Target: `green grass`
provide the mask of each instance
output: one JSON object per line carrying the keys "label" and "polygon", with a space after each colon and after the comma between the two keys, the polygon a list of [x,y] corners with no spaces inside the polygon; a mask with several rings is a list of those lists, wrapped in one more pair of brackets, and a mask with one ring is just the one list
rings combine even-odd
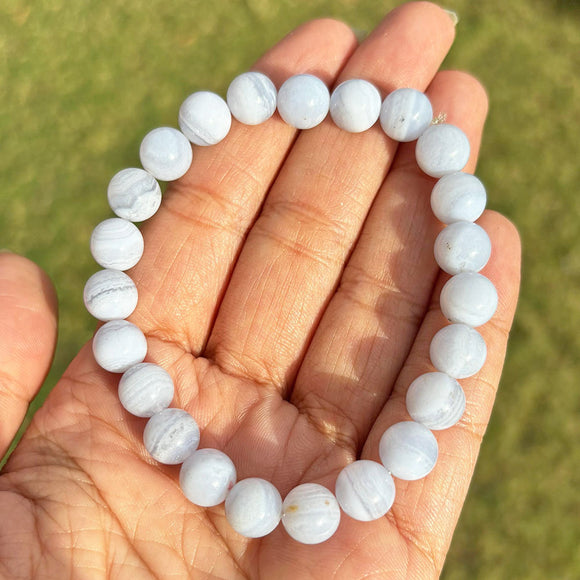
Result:
{"label": "green grass", "polygon": [[[484,82],[490,94],[491,109],[478,172],[488,187],[490,206],[507,214],[520,228],[524,245],[523,291],[500,393],[469,496],[443,574],[444,579],[571,579],[580,578],[580,446],[580,399],[577,386],[580,373],[580,215],[578,139],[580,112],[580,10],[577,2],[519,0],[449,1],[446,6],[459,12],[458,38],[445,66],[470,70]],[[118,169],[138,163],[137,151],[141,136],[156,125],[175,125],[175,114],[184,96],[201,87],[224,93],[228,82],[295,25],[315,16],[337,16],[360,30],[370,30],[394,2],[339,0],[252,0],[209,3],[196,0],[150,1],[5,0],[0,6],[0,204],[0,246],[25,254],[42,265],[54,279],[60,297],[61,323],[56,362],[43,391],[48,391],[80,346],[91,336],[94,323],[82,307],[81,287],[95,268],[87,248],[92,227],[110,214],[104,193],[108,180]]]}

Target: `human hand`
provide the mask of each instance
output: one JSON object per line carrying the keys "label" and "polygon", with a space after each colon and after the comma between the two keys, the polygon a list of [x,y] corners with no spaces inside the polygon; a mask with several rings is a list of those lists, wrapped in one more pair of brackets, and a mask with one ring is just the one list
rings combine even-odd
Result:
{"label": "human hand", "polygon": [[[169,371],[177,385],[173,406],[187,409],[201,426],[201,446],[221,449],[233,459],[240,479],[255,476],[273,482],[283,496],[301,482],[318,482],[333,490],[338,471],[356,457],[378,459],[378,440],[388,426],[407,417],[403,396],[412,379],[431,368],[428,353],[429,340],[446,323],[438,308],[439,291],[445,279],[432,258],[433,241],[440,227],[428,206],[433,181],[416,168],[413,143],[396,147],[377,126],[359,136],[343,132],[330,121],[299,135],[276,116],[258,128],[235,124],[222,144],[196,150],[189,174],[169,187],[160,211],[144,226],[145,254],[131,274],[139,289],[139,304],[131,319],[148,335],[148,359]],[[178,485],[178,467],[160,465],[149,457],[142,444],[143,419],[130,416],[117,401],[117,377],[98,368],[88,344],[80,352],[33,421],[0,477],[0,574],[7,578],[117,577],[314,578],[433,578],[439,574],[465,497],[497,387],[517,297],[520,241],[506,218],[488,210],[479,221],[491,237],[494,251],[484,273],[497,287],[501,302],[493,320],[480,329],[488,347],[488,358],[480,374],[461,382],[468,398],[466,414],[457,426],[436,433],[440,448],[437,466],[425,479],[409,482],[398,480],[395,504],[386,516],[374,522],[358,522],[344,515],[336,535],[316,548],[292,541],[281,527],[259,541],[242,538],[227,525],[222,506],[205,510],[188,503]],[[465,73],[437,71],[453,40],[453,24],[446,13],[431,4],[408,4],[392,12],[360,47],[347,26],[330,20],[307,23],[278,44],[255,65],[278,85],[294,73],[310,72],[332,86],[347,78],[365,78],[387,93],[404,85],[426,90],[435,109],[467,133],[473,150],[466,171],[474,170],[487,104],[482,86]],[[9,277],[0,278],[0,308],[7,325],[20,318],[0,339],[4,380],[0,389],[3,428],[0,443],[4,451],[48,365],[54,342],[55,305],[45,281],[30,263],[8,254],[0,257]]]}

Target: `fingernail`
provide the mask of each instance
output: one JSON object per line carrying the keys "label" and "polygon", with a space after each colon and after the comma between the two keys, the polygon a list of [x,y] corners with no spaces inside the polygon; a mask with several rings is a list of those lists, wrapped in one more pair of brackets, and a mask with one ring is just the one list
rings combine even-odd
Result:
{"label": "fingernail", "polygon": [[447,9],[444,9],[444,10],[449,16],[452,21],[454,26],[457,26],[459,19],[458,15],[455,11]]}

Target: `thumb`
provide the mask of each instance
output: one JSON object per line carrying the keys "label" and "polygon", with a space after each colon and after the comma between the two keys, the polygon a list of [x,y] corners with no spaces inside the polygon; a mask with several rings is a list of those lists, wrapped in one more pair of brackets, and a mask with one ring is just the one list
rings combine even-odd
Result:
{"label": "thumb", "polygon": [[57,327],[57,302],[55,290],[46,273],[28,259],[8,252],[0,252],[0,459],[4,456],[24,417],[30,402],[38,391],[50,367],[56,343]]}

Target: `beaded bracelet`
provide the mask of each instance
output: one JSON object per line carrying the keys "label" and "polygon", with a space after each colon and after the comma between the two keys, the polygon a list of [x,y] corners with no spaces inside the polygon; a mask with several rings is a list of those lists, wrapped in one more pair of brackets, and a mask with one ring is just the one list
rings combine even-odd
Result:
{"label": "beaded bracelet", "polygon": [[[469,140],[459,128],[445,123],[433,123],[433,109],[425,94],[410,88],[395,89],[383,102],[377,88],[363,79],[346,80],[330,94],[325,84],[315,76],[303,74],[290,77],[277,92],[272,82],[262,73],[250,72],[239,75],[228,88],[227,103],[216,94],[204,91],[189,95],[179,110],[180,131],[166,126],[152,130],[141,142],[140,157],[143,168],[127,168],[114,175],[108,187],[108,201],[117,217],[102,221],[91,234],[91,253],[102,269],[89,279],[84,290],[85,306],[94,317],[105,322],[92,339],[95,359],[104,370],[120,374],[119,397],[124,409],[136,416],[149,418],[144,430],[144,445],[153,458],[163,464],[182,464],[179,482],[185,496],[195,505],[209,507],[225,502],[226,519],[239,534],[251,538],[266,536],[281,522],[291,537],[305,544],[317,544],[331,537],[339,525],[341,509],[352,518],[366,522],[384,516],[392,506],[395,495],[394,477],[412,481],[426,476],[434,466],[439,452],[432,430],[446,429],[460,420],[465,408],[465,396],[458,380],[478,373],[486,358],[486,344],[475,328],[491,319],[499,302],[495,286],[480,273],[492,253],[487,232],[474,223],[486,208],[486,190],[475,176],[461,172],[470,156]],[[145,242],[135,223],[151,218],[161,204],[161,190],[157,180],[172,181],[184,175],[192,164],[192,144],[206,146],[220,142],[230,130],[232,115],[243,124],[256,125],[268,120],[277,109],[284,121],[298,129],[308,129],[320,124],[329,112],[334,122],[344,130],[357,133],[369,129],[378,119],[387,136],[402,143],[416,140],[416,161],[424,173],[439,179],[431,192],[431,206],[436,217],[447,225],[436,238],[434,251],[437,264],[452,276],[441,290],[440,308],[450,323],[435,334],[430,345],[430,359],[437,372],[427,372],[410,383],[405,402],[411,420],[393,424],[381,437],[379,447],[380,462],[357,459],[338,474],[334,493],[314,482],[296,486],[283,500],[274,485],[260,478],[247,478],[236,483],[236,468],[229,457],[217,449],[198,449],[200,435],[196,420],[184,410],[170,407],[175,387],[169,374],[157,364],[144,362],[148,346],[143,331],[126,319],[137,306],[137,288],[125,271],[135,265],[142,256]]]}

